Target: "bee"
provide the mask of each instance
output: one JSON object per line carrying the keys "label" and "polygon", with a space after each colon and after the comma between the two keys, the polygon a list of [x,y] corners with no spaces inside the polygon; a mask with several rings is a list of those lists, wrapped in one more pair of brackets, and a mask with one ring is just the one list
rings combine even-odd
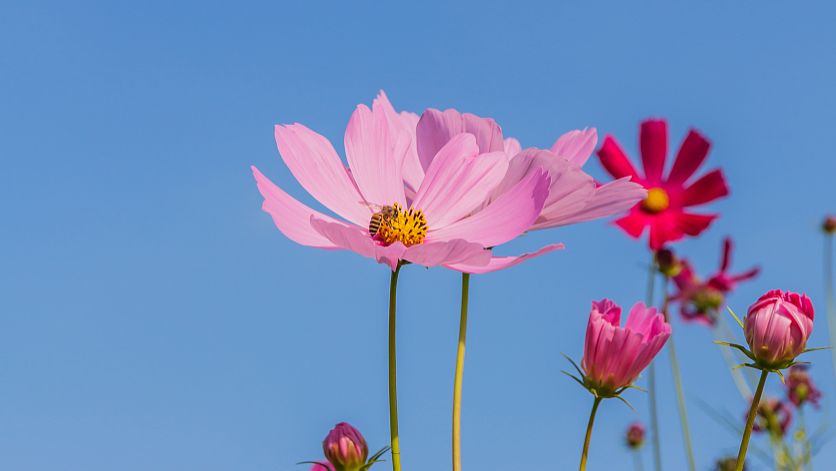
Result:
{"label": "bee", "polygon": [[398,209],[392,206],[386,205],[378,207],[380,208],[374,213],[373,212],[369,225],[368,230],[371,237],[375,237],[379,233],[380,229],[383,224],[389,224],[389,221],[397,217]]}

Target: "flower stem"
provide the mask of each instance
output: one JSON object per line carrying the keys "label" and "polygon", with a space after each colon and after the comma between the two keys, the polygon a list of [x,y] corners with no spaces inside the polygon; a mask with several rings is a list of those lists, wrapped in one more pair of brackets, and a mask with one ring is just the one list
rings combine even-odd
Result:
{"label": "flower stem", "polygon": [[[676,396],[680,421],[688,462],[689,471],[696,471],[693,448],[688,419],[681,374],[675,348],[674,337],[673,333],[668,340],[668,350],[670,358],[671,369],[675,384]],[[669,277],[665,276],[664,291],[664,301],[662,311],[666,321],[669,319],[668,313],[670,301],[668,291],[668,285]]]}
{"label": "flower stem", "polygon": [[391,274],[389,298],[389,330],[388,334],[389,338],[388,351],[389,377],[389,401],[391,449],[392,459],[393,471],[401,471],[400,458],[400,451],[398,427],[397,394],[397,373],[396,350],[396,297],[398,276],[401,266],[399,263],[396,268]]}
{"label": "flower stem", "polygon": [[634,467],[635,471],[644,471],[644,469],[641,452],[641,451],[637,449],[633,451],[634,463]]}
{"label": "flower stem", "polygon": [[[662,467],[661,460],[661,452],[660,439],[656,401],[656,384],[655,363],[651,362],[648,368],[648,393],[653,452],[655,471],[661,471]],[[654,287],[656,276],[655,255],[651,252],[651,261],[648,276],[646,303],[647,307],[653,305],[654,297]]]}
{"label": "flower stem", "polygon": [[736,466],[736,471],[742,471],[744,467],[745,459],[754,422],[760,402],[768,372],[765,369],[761,374],[759,382],[756,389],[754,397],[751,404],[739,451]]}
{"label": "flower stem", "polygon": [[456,362],[454,381],[452,432],[452,463],[454,471],[461,471],[461,406],[463,375],[465,357],[466,337],[468,307],[469,285],[470,274],[462,273],[462,280],[460,323]]}
{"label": "flower stem", "polygon": [[588,455],[589,446],[590,444],[593,426],[596,413],[602,399],[601,397],[596,397],[594,401],[587,427],[584,444],[579,467],[579,471],[585,471]]}
{"label": "flower stem", "polygon": [[[833,263],[833,242],[834,236],[826,234],[824,240],[824,276],[828,324],[831,344],[836,346],[836,300],[834,300]],[[834,374],[836,374],[836,348],[831,349],[833,357]]]}

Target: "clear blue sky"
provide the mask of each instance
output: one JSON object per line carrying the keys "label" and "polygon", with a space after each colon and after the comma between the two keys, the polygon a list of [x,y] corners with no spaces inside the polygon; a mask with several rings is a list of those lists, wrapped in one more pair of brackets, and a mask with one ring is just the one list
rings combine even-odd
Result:
{"label": "clear blue sky", "polygon": [[[836,7],[830,2],[703,1],[473,2],[420,2],[399,6],[358,2],[172,2],[4,1],[0,7],[0,254],[0,468],[19,471],[294,470],[296,461],[320,457],[319,442],[334,422],[349,420],[361,429],[375,449],[388,439],[385,344],[388,270],[356,255],[301,248],[280,235],[264,212],[248,167],[253,163],[296,196],[311,202],[281,163],[273,139],[273,124],[301,121],[339,144],[352,107],[384,89],[400,109],[450,106],[492,117],[528,145],[547,146],[565,130],[589,126],[615,134],[634,156],[638,122],[649,116],[668,116],[674,142],[693,124],[715,142],[708,164],[725,168],[733,196],[713,206],[724,215],[703,238],[679,244],[703,272],[715,268],[723,235],[736,239],[735,269],[761,264],[764,274],[732,296],[731,305],[741,312],[761,292],[776,287],[809,292],[820,314],[811,345],[826,344],[819,222],[823,213],[836,210],[834,134],[836,127]],[[560,351],[579,359],[590,301],[606,296],[628,305],[644,296],[646,249],[603,221],[528,235],[507,248],[508,253],[562,240],[568,248],[506,271],[474,278],[464,400],[464,463],[467,470],[572,469],[576,464],[591,397],[558,372],[566,366]],[[405,471],[449,470],[449,421],[458,306],[458,276],[445,270],[410,267],[402,272],[399,337],[401,427]],[[700,470],[735,449],[739,441],[699,409],[700,400],[741,416],[744,406],[706,329],[676,324]],[[593,440],[590,470],[619,469],[630,458],[622,443],[622,431],[636,416],[620,403],[603,405]],[[670,470],[685,468],[665,354],[660,365],[665,462]],[[828,352],[811,354],[813,373],[827,394],[821,416],[832,417],[836,388]],[[836,446],[816,458],[817,470],[835,466]],[[646,415],[646,396],[633,390],[626,395]],[[590,161],[590,172],[604,178],[596,161]]]}

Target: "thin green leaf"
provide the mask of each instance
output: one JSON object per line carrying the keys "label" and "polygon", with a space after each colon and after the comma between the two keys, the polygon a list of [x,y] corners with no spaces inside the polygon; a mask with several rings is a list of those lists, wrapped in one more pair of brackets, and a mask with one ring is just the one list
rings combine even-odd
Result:
{"label": "thin green leaf", "polygon": [[806,353],[816,351],[832,349],[832,347],[830,346],[826,346],[824,347],[819,347],[806,349],[801,353]]}
{"label": "thin green leaf", "polygon": [[619,395],[613,396],[618,399],[628,406],[634,413],[638,414],[638,413],[634,407],[625,399]]}
{"label": "thin green leaf", "polygon": [[561,352],[561,355],[569,361],[581,377],[585,377],[583,372],[576,363],[573,359],[564,353]]}
{"label": "thin green leaf", "polygon": [[568,372],[564,370],[561,370],[562,373],[573,379],[585,389],[587,389],[587,388],[584,382],[575,376]]}
{"label": "thin green leaf", "polygon": [[743,323],[740,319],[728,305],[727,304],[727,309],[733,317],[737,323],[741,328],[744,328],[744,324]]}

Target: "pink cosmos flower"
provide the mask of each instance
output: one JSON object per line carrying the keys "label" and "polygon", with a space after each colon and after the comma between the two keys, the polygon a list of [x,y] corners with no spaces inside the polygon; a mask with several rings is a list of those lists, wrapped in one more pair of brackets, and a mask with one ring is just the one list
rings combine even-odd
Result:
{"label": "pink cosmos flower", "polygon": [[320,462],[322,463],[317,463],[313,464],[310,471],[334,471],[333,467],[330,463],[324,462]]}
{"label": "pink cosmos flower", "polygon": [[598,396],[607,397],[632,384],[638,376],[650,363],[671,335],[671,326],[665,321],[664,316],[652,307],[647,307],[642,303],[635,304],[629,313],[625,327],[620,327],[621,308],[610,300],[606,299],[593,303],[588,323],[581,366],[586,380]]}
{"label": "pink cosmos flower", "polygon": [[365,440],[361,433],[355,428],[349,424],[344,422],[336,425],[329,433],[323,442],[323,451],[330,464],[339,469],[354,470],[358,470],[365,465],[368,457],[368,448]]}
{"label": "pink cosmos flower", "polygon": [[809,402],[818,408],[822,393],[815,385],[810,377],[807,365],[795,365],[790,368],[785,385],[787,392],[787,397],[790,402],[797,407]]}
{"label": "pink cosmos flower", "polygon": [[[410,166],[415,173],[412,180],[419,180],[421,170],[429,167],[440,149],[458,134],[465,132],[475,135],[480,153],[504,152],[509,164],[508,169],[502,180],[483,202],[480,207],[488,207],[534,174],[545,171],[550,177],[549,191],[541,212],[528,230],[543,229],[587,221],[624,212],[646,196],[646,192],[640,185],[630,182],[628,177],[603,185],[598,185],[593,178],[581,169],[593,152],[597,141],[597,131],[593,129],[572,131],[560,136],[549,150],[533,148],[523,149],[515,138],[504,138],[501,128],[494,120],[450,109],[443,111],[429,108],[421,117],[416,126],[416,152],[419,164]],[[561,245],[550,245],[536,252],[518,257],[494,257],[486,267],[468,267],[458,263],[454,268],[473,273],[482,273],[509,266],[559,247]]]}
{"label": "pink cosmos flower", "polygon": [[811,301],[806,295],[778,290],[772,290],[760,297],[749,309],[744,322],[745,337],[752,353],[757,362],[767,368],[779,369],[784,368],[805,350],[807,342],[813,328],[814,311]]}
{"label": "pink cosmos flower", "polygon": [[694,129],[690,130],[678,151],[672,167],[667,177],[663,176],[668,147],[667,124],[665,120],[646,120],[641,124],[640,147],[645,176],[639,175],[616,140],[610,136],[606,136],[598,155],[604,168],[615,178],[631,177],[633,182],[639,183],[648,190],[647,198],[633,208],[629,214],[615,221],[630,237],[640,238],[646,226],[650,228],[649,244],[652,250],[658,250],[667,243],[682,239],[685,235],[696,236],[703,232],[717,216],[691,213],[688,208],[704,204],[727,195],[729,191],[721,170],[716,169],[689,183],[690,179],[701,165],[709,152],[710,142]]}
{"label": "pink cosmos flower", "polygon": [[518,257],[492,257],[488,248],[507,242],[528,229],[538,217],[549,194],[550,178],[545,171],[532,172],[486,206],[484,202],[506,174],[509,164],[504,151],[482,152],[479,145],[482,136],[462,131],[436,149],[427,165],[421,166],[411,128],[417,125],[417,116],[410,114],[398,114],[381,91],[371,109],[360,104],[350,118],[345,135],[346,167],[327,139],[300,124],[276,126],[276,139],[281,156],[293,175],[310,194],[340,218],[333,217],[310,208],[288,195],[253,166],[253,172],[264,201],[263,209],[270,214],[280,231],[296,243],[317,248],[350,250],[396,269],[400,260],[427,266],[446,266],[461,270],[498,269],[561,247],[553,244],[537,253]]}
{"label": "pink cosmos flower", "polygon": [[625,438],[626,443],[629,448],[634,449],[638,449],[643,445],[645,440],[646,432],[645,428],[643,424],[639,422],[634,422],[628,427]]}
{"label": "pink cosmos flower", "polygon": [[774,398],[766,398],[760,401],[756,418],[752,428],[753,432],[760,432],[767,431],[776,436],[783,436],[788,429],[792,421],[792,411],[788,405],[784,402]]}
{"label": "pink cosmos flower", "polygon": [[678,290],[670,299],[680,302],[680,314],[685,321],[693,321],[712,326],[716,323],[719,310],[724,302],[726,296],[734,290],[739,282],[749,280],[757,276],[760,270],[756,267],[739,274],[729,274],[728,270],[731,262],[732,242],[731,238],[725,238],[723,242],[723,251],[720,266],[717,272],[706,280],[701,279],[696,273],[688,260],[681,260],[679,264],[681,268],[679,273],[672,278]]}

